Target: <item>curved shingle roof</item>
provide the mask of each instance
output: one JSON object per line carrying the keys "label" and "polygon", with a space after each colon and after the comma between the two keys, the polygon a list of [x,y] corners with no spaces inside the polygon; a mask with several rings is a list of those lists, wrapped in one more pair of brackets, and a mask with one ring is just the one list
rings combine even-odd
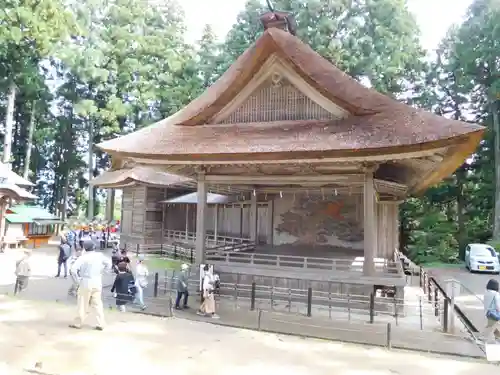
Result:
{"label": "curved shingle roof", "polygon": [[[336,157],[392,155],[453,146],[437,170],[433,171],[419,189],[439,181],[442,177],[451,173],[473,152],[481,140],[484,130],[482,126],[453,120],[403,104],[370,88],[364,86],[329,62],[296,37],[277,28],[270,28],[248,49],[237,60],[215,83],[196,99],[172,116],[135,132],[98,144],[100,149],[118,157],[181,162],[200,161],[220,161],[243,162],[247,160],[285,160]],[[349,116],[343,119],[328,121],[309,120],[235,124],[214,124],[214,119],[249,83],[269,59],[277,57],[298,76],[326,99],[349,112]]]}

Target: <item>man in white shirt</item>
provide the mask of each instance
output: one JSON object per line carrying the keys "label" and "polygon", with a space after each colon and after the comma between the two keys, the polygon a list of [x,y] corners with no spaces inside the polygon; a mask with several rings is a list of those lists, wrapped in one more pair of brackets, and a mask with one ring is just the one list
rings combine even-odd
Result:
{"label": "man in white shirt", "polygon": [[70,325],[71,328],[81,328],[88,314],[89,307],[95,311],[97,323],[96,330],[102,331],[104,327],[104,317],[102,297],[102,276],[105,269],[111,269],[111,260],[99,252],[95,252],[95,244],[91,241],[85,241],[83,245],[85,253],[77,259],[71,268],[71,274],[76,276],[79,282],[78,295],[77,299],[78,307],[78,316],[75,320],[75,323]]}

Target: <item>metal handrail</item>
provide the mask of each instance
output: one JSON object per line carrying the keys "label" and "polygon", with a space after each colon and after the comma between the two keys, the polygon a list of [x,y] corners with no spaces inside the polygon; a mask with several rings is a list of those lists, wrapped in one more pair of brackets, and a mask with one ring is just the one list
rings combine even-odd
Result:
{"label": "metal handrail", "polygon": [[[435,287],[442,295],[447,304],[451,304],[451,299],[448,295],[443,287],[438,282],[435,277],[429,276],[427,272],[423,270],[423,268],[418,266],[410,259],[403,254],[402,255],[399,251],[395,253],[400,259],[403,259],[408,262],[409,267],[413,269],[419,269],[420,280],[421,286],[425,291],[425,285],[422,284],[425,283],[426,277],[430,285],[432,283]],[[454,303],[453,306],[454,311],[462,324],[474,340],[476,339],[476,335],[479,331],[478,329],[466,315],[458,305],[457,303]],[[477,299],[483,303],[482,299],[481,299],[474,293],[470,289],[466,287],[459,281],[455,280],[458,284],[471,294]]]}
{"label": "metal handrail", "polygon": [[[462,323],[472,336],[475,337],[475,334],[480,331],[477,328],[465,314],[457,304],[455,302],[454,306],[454,309]],[[447,295],[446,291],[442,288],[434,277],[430,277],[429,279],[441,293],[446,300],[450,303],[451,303],[451,298]]]}
{"label": "metal handrail", "polygon": [[463,283],[458,280],[454,279],[454,282],[460,285],[461,289],[464,289],[469,295],[473,295],[482,305],[484,302],[485,301],[481,298],[475,293],[470,289],[463,284]]}

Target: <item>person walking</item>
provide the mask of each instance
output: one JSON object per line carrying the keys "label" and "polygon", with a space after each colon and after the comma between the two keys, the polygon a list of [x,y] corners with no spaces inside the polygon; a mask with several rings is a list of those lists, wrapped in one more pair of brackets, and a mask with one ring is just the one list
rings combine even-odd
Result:
{"label": "person walking", "polygon": [[106,248],[106,236],[104,228],[101,228],[99,235],[100,241],[100,249],[103,250]]}
{"label": "person walking", "polygon": [[111,270],[111,263],[109,259],[100,252],[96,252],[94,243],[90,240],[83,242],[85,253],[76,260],[71,269],[72,274],[78,275],[78,293],[77,297],[78,313],[74,323],[69,325],[71,328],[80,329],[82,326],[88,314],[89,307],[94,310],[96,316],[97,324],[95,328],[97,330],[102,331],[105,325],[102,298],[102,278],[103,272],[107,269]]}
{"label": "person walking", "polygon": [[136,284],[133,275],[128,270],[127,264],[124,262],[120,262],[117,267],[118,269],[118,274],[117,274],[111,290],[116,300],[116,305],[119,311],[124,312],[126,311],[126,305],[133,300],[137,289],[135,285]]}
{"label": "person walking", "polygon": [[219,317],[215,312],[215,308],[214,285],[215,281],[211,270],[209,266],[205,264],[204,271],[205,275],[203,279],[202,286],[203,296],[203,301],[197,314],[203,316],[210,317],[214,319],[218,319]]}
{"label": "person walking", "polygon": [[91,240],[91,227],[86,227],[88,228],[84,228],[81,232],[80,245],[83,250],[84,248],[84,243]]}
{"label": "person walking", "polygon": [[146,289],[148,285],[148,281],[149,271],[144,261],[144,254],[139,254],[137,258],[137,262],[135,272],[135,281],[136,287],[135,302],[140,306],[141,310],[145,310],[146,306],[144,302],[144,289]]}
{"label": "person walking", "polygon": [[14,289],[14,294],[24,291],[27,287],[29,279],[31,275],[31,249],[24,249],[24,253],[22,258],[16,262],[16,268],[15,273],[16,277],[16,281]]}
{"label": "person walking", "polygon": [[94,228],[94,229],[91,230],[90,235],[90,239],[93,241],[96,248],[99,246],[99,249],[100,247],[100,245],[99,245],[100,241],[98,230]]}
{"label": "person walking", "polygon": [[494,279],[490,279],[486,286],[486,292],[483,299],[485,315],[487,320],[487,324],[483,332],[483,337],[486,342],[500,342],[500,295],[499,290],[500,286],[498,281]]}
{"label": "person walking", "polygon": [[71,248],[67,241],[66,237],[62,237],[61,239],[61,243],[59,246],[59,251],[57,263],[58,263],[58,268],[56,277],[60,277],[61,271],[61,267],[64,267],[64,277],[67,278],[68,272],[67,262],[69,258],[71,255]]}
{"label": "person walking", "polygon": [[181,309],[180,302],[183,296],[183,308],[186,309],[188,308],[188,298],[189,294],[188,289],[188,276],[189,278],[188,272],[189,266],[186,264],[182,264],[181,268],[181,272],[178,277],[177,282],[177,293],[175,305],[175,309]]}

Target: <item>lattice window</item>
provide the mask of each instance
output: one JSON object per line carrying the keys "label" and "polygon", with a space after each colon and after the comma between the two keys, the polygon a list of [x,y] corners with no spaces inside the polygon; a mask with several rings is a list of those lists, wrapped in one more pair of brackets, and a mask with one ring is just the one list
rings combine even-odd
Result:
{"label": "lattice window", "polygon": [[340,116],[331,113],[320,106],[301,92],[285,78],[281,78],[278,83],[275,79],[270,78],[259,87],[243,104],[220,123],[224,124],[235,123],[264,122],[295,120],[325,120],[336,119]]}

